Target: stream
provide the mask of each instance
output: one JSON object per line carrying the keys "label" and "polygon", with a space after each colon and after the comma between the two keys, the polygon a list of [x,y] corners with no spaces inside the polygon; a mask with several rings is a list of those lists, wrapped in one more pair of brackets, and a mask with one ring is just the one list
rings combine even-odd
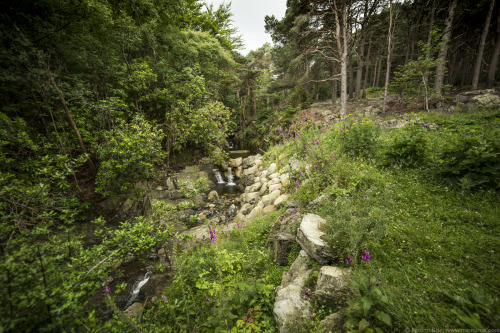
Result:
{"label": "stream", "polygon": [[[189,210],[188,214],[195,214],[199,216],[198,225],[203,224],[208,220],[213,223],[229,223],[232,219],[232,211],[236,211],[239,204],[239,196],[242,192],[237,186],[238,179],[233,173],[232,168],[222,169],[210,164],[186,166],[183,170],[175,175],[177,181],[195,182],[200,176],[208,179],[210,184],[208,192],[201,194],[204,199],[201,204],[197,202],[195,207]],[[116,304],[122,310],[128,312],[132,305],[137,302],[143,303],[147,300],[151,301],[154,296],[158,297],[171,280],[174,273],[167,268],[162,273],[153,269],[160,259],[157,254],[152,252],[146,262],[142,263],[132,257],[121,264],[123,275],[112,280],[110,285],[113,291],[121,283],[126,282],[127,287],[116,295]],[[226,151],[230,158],[247,157],[251,155],[250,150],[238,150],[234,146]],[[215,190],[220,197],[216,200],[209,203],[206,199],[208,194]],[[174,200],[167,199],[163,200],[174,204],[187,199],[178,198]],[[190,228],[184,226],[184,231]],[[110,314],[109,310],[103,314]],[[158,186],[155,191],[162,187]]]}

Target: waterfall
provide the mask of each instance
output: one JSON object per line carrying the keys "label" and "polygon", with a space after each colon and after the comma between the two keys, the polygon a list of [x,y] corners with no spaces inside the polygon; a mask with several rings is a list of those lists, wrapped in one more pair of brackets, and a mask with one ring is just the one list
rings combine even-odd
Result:
{"label": "waterfall", "polygon": [[234,181],[231,168],[229,166],[228,171],[228,182],[227,186],[236,186],[236,183],[235,185]]}
{"label": "waterfall", "polygon": [[218,169],[213,169],[215,175],[216,181],[217,179],[217,184],[224,184],[225,182],[221,174]]}
{"label": "waterfall", "polygon": [[148,271],[142,279],[135,282],[131,294],[130,298],[127,301],[126,308],[133,304],[134,300],[135,301],[139,294],[140,290],[148,281],[152,273],[152,271]]}

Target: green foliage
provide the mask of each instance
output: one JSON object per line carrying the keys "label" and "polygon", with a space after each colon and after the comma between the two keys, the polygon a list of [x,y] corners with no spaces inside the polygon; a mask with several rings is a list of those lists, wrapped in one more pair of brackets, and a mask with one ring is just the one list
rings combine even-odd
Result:
{"label": "green foliage", "polygon": [[122,123],[121,126],[106,133],[106,142],[98,148],[98,153],[100,161],[100,166],[96,181],[97,186],[95,191],[101,193],[105,196],[122,193],[131,190],[137,182],[152,179],[154,163],[159,161],[165,156],[161,149],[161,142],[164,137],[162,131],[152,126],[146,121],[140,117],[136,117],[131,124]]}
{"label": "green foliage", "polygon": [[343,150],[349,154],[367,157],[372,156],[376,149],[377,141],[379,133],[379,126],[371,120],[364,120],[360,118],[356,120],[349,116],[344,134],[343,135]]}
{"label": "green foliage", "polygon": [[288,101],[291,106],[296,108],[297,107],[304,109],[308,108],[311,104],[311,98],[309,94],[305,89],[300,86],[296,88],[295,89],[291,94]]}
{"label": "green foliage", "polygon": [[345,313],[347,319],[343,326],[346,332],[358,332],[362,331],[373,332],[390,332],[392,328],[392,319],[390,315],[383,311],[389,302],[388,297],[384,295],[379,286],[379,282],[377,278],[363,272],[364,273],[358,274],[358,279],[351,281],[351,285],[356,288],[361,298],[348,300],[348,307]]}
{"label": "green foliage", "polygon": [[428,161],[429,155],[428,148],[429,144],[427,139],[426,130],[422,125],[421,121],[417,119],[408,122],[405,128],[397,129],[393,130],[391,139],[388,143],[384,153],[384,158],[383,165],[399,165],[403,167],[409,167],[422,166]]}
{"label": "green foliage", "polygon": [[197,194],[202,193],[208,191],[209,187],[208,182],[207,184],[207,179],[203,177],[199,177],[192,185],[189,182],[185,181],[178,181],[177,183],[179,187],[179,192],[183,194],[186,198],[192,198],[196,196]]}
{"label": "green foliage", "polygon": [[493,128],[487,129],[477,125],[464,125],[447,131],[443,134],[445,135],[437,157],[437,166],[439,174],[448,184],[459,186],[464,189],[472,189],[480,187],[486,187],[499,188],[500,166],[498,162],[500,158],[500,128],[497,126]]}

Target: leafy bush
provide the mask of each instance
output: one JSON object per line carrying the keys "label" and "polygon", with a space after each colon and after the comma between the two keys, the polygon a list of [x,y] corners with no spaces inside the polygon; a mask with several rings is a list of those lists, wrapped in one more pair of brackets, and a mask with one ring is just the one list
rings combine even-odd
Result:
{"label": "leafy bush", "polygon": [[289,98],[289,104],[293,106],[293,107],[297,107],[302,106],[300,107],[304,109],[307,108],[311,105],[311,98],[309,94],[305,89],[300,86],[299,86],[292,92]]}
{"label": "leafy bush", "polygon": [[161,142],[164,136],[161,130],[151,125],[145,120],[137,116],[130,124],[123,123],[117,128],[106,133],[106,142],[97,148],[100,164],[96,182],[96,192],[99,192],[106,196],[125,192],[133,188],[138,181],[152,179],[154,163],[159,162],[165,155],[161,147]]}
{"label": "leafy bush", "polygon": [[469,189],[480,187],[489,187],[498,188],[499,184],[500,166],[500,130],[497,128],[487,131],[483,127],[470,125],[457,128],[446,132],[445,141],[439,151],[437,164],[438,171],[448,184],[455,185],[460,185],[462,188]]}
{"label": "leafy bush", "polygon": [[349,121],[343,136],[343,148],[344,152],[355,155],[368,156],[372,155],[376,148],[380,127],[371,120],[365,120],[361,119],[355,120],[351,117],[349,117]]}
{"label": "leafy bush", "polygon": [[385,160],[383,164],[386,165],[396,164],[405,167],[411,167],[420,166],[426,163],[428,158],[428,142],[425,128],[422,125],[421,121],[417,120],[412,120],[407,124],[406,128],[396,129],[392,132],[392,139],[388,142],[384,156]]}

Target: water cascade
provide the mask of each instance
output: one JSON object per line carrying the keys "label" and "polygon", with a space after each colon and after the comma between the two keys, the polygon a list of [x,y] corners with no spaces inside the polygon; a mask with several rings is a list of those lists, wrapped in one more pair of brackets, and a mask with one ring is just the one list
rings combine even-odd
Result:
{"label": "water cascade", "polygon": [[129,299],[128,298],[126,306],[125,308],[127,308],[131,305],[132,305],[139,295],[140,290],[148,281],[152,273],[152,271],[148,271],[144,276],[143,278],[135,282],[134,286]]}
{"label": "water cascade", "polygon": [[221,174],[218,169],[213,169],[215,175],[216,181],[217,179],[217,184],[225,184],[225,182]]}
{"label": "water cascade", "polygon": [[230,166],[228,169],[228,181],[227,186],[236,186],[236,183],[234,181],[231,168]]}

